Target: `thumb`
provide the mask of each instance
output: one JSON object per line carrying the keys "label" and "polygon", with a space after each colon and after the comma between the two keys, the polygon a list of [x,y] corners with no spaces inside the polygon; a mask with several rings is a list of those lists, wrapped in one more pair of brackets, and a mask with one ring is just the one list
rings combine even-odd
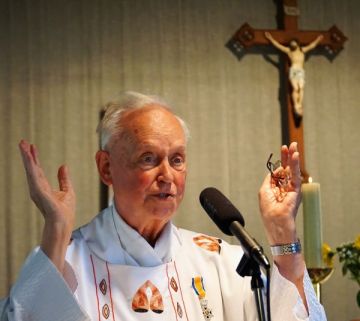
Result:
{"label": "thumb", "polygon": [[59,168],[58,173],[58,181],[60,190],[64,192],[73,192],[73,186],[70,177],[68,167],[65,165],[63,165]]}
{"label": "thumb", "polygon": [[261,200],[263,196],[267,195],[269,190],[271,187],[271,174],[267,174],[264,179],[262,185],[261,185],[259,190],[258,195],[259,200]]}
{"label": "thumb", "polygon": [[271,187],[272,181],[271,175],[270,173],[266,175],[261,186],[262,189],[266,189],[270,187]]}

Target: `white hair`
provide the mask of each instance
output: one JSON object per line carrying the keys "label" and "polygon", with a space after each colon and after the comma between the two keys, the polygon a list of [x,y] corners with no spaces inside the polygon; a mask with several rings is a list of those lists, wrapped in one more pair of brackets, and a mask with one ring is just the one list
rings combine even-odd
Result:
{"label": "white hair", "polygon": [[162,99],[160,97],[147,95],[131,91],[127,91],[120,98],[109,102],[103,107],[103,116],[97,128],[97,132],[100,136],[100,146],[101,150],[107,150],[109,147],[109,143],[113,137],[120,135],[124,129],[121,124],[121,120],[125,113],[125,112],[137,109],[140,109],[150,105],[158,105],[168,110],[176,117],[183,129],[186,141],[187,142],[190,137],[189,129],[185,121],[174,113],[169,105]]}

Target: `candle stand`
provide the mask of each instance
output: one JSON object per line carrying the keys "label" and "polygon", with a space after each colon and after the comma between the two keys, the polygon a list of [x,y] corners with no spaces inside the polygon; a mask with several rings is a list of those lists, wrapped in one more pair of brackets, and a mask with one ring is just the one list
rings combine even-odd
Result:
{"label": "candle stand", "polygon": [[308,272],[313,285],[318,299],[321,303],[321,284],[325,283],[330,277],[332,274],[334,269],[332,268],[307,268]]}

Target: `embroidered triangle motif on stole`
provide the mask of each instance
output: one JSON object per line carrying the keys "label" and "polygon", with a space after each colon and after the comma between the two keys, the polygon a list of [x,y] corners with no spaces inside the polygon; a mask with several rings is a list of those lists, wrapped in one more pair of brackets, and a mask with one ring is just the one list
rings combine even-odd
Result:
{"label": "embroidered triangle motif on stole", "polygon": [[[134,296],[132,302],[132,308],[135,312],[144,313],[150,310],[154,312],[159,314],[163,312],[164,310],[163,300],[159,290],[150,280],[147,280],[137,291]],[[150,296],[150,301],[149,299]]]}

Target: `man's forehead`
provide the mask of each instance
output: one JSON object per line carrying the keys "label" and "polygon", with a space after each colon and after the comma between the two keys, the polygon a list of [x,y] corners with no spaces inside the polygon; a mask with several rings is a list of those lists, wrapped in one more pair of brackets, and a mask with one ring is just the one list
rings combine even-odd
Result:
{"label": "man's forehead", "polygon": [[[140,141],[136,142],[137,148],[143,150],[151,150],[165,147],[167,146],[161,145],[159,147],[159,142],[157,141],[148,140],[144,141]],[[176,141],[172,141],[170,148],[177,151],[178,152],[185,152],[186,150],[186,146],[182,140],[174,140]]]}
{"label": "man's forehead", "polygon": [[164,131],[164,135],[167,132],[174,132],[183,131],[182,127],[179,121],[173,113],[167,109],[161,106],[157,105],[150,105],[139,109],[128,112],[122,119],[120,125],[124,130],[134,134],[143,133],[145,134],[149,132],[156,131]]}
{"label": "man's forehead", "polygon": [[129,110],[124,113],[122,118],[121,121],[124,125],[127,124],[131,124],[132,122],[136,122],[140,121],[144,119],[155,117],[160,117],[161,115],[174,116],[166,107],[160,105],[152,104],[142,107],[143,108],[133,109]]}
{"label": "man's forehead", "polygon": [[162,138],[167,139],[175,145],[186,145],[184,130],[176,116],[164,107],[156,105],[152,105],[128,112],[122,119],[119,125],[123,128],[121,134],[118,138],[118,142],[120,141],[123,143],[133,145],[149,146],[158,144],[158,140]]}

